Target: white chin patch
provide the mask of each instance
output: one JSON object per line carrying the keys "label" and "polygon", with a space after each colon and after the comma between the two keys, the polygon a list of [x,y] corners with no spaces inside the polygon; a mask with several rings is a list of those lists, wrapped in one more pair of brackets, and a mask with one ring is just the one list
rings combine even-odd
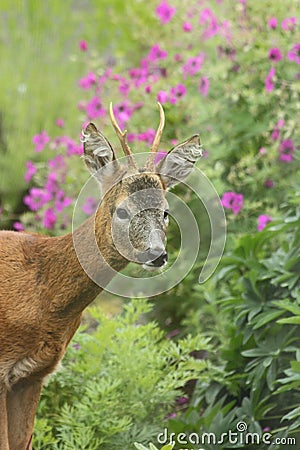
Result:
{"label": "white chin patch", "polygon": [[147,264],[142,264],[143,269],[144,269],[150,272],[156,271],[160,271],[167,263],[167,260],[163,265],[158,267]]}
{"label": "white chin patch", "polygon": [[156,271],[160,269],[160,267],[151,266],[146,264],[142,264],[143,269],[144,269],[150,272]]}

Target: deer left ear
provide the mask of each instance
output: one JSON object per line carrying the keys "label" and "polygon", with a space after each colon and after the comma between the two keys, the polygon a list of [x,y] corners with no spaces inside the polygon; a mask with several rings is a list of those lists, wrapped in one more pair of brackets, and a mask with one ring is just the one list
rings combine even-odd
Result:
{"label": "deer left ear", "polygon": [[86,128],[82,133],[83,136],[82,141],[84,144],[84,156],[85,162],[89,170],[92,174],[96,174],[98,170],[102,168],[113,161],[115,161],[114,166],[110,165],[110,170],[117,170],[118,165],[113,148],[109,142],[96,127],[93,123],[89,123]]}
{"label": "deer left ear", "polygon": [[167,190],[168,189],[183,181],[188,177],[192,170],[196,161],[202,156],[202,147],[199,135],[195,135],[186,141],[176,146],[172,149],[169,152],[159,163],[156,168],[156,172],[160,175]]}

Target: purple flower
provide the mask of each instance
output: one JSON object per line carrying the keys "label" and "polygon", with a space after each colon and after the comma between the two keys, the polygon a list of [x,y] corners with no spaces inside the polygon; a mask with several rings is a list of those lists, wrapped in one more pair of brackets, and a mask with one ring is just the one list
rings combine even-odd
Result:
{"label": "purple flower", "polygon": [[53,158],[54,159],[49,159],[48,162],[48,167],[51,169],[58,170],[65,169],[66,164],[65,163],[64,157],[62,155],[58,155]]}
{"label": "purple flower", "polygon": [[176,86],[171,88],[170,91],[170,100],[169,98],[170,103],[175,104],[178,102],[176,101],[185,95],[186,95],[187,90],[185,86],[183,84],[179,84]]}
{"label": "purple flower", "polygon": [[88,215],[89,215],[93,214],[96,210],[97,206],[97,200],[92,197],[88,197],[82,207],[83,212]]}
{"label": "purple flower", "polygon": [[68,197],[65,196],[65,192],[62,190],[58,190],[56,194],[55,203],[54,202],[55,208],[55,209],[58,213],[61,212],[72,203],[72,199]]}
{"label": "purple flower", "polygon": [[269,49],[269,59],[274,62],[277,62],[281,60],[282,59],[282,55],[280,49],[276,47]]}
{"label": "purple flower", "polygon": [[198,87],[198,91],[205,97],[209,94],[208,93],[210,83],[208,78],[206,77],[202,77],[200,81],[200,83]]}
{"label": "purple flower", "polygon": [[290,52],[288,52],[287,58],[291,61],[293,61],[297,63],[298,64],[300,64],[300,42],[298,43],[296,43],[293,48]]}
{"label": "purple flower", "polygon": [[36,166],[30,161],[27,161],[26,164],[26,168],[27,170],[25,174],[24,179],[26,182],[30,182],[32,178],[35,174],[37,170]]}
{"label": "purple flower", "polygon": [[176,12],[176,8],[175,7],[171,7],[166,0],[162,0],[158,7],[156,9],[156,14],[157,16],[160,20],[162,24],[165,24],[171,21],[172,18]]}
{"label": "purple flower", "polygon": [[48,229],[53,229],[55,225],[57,220],[57,216],[56,215],[53,211],[52,208],[48,208],[45,212],[44,214],[43,221],[43,226]]}
{"label": "purple flower", "polygon": [[275,29],[277,26],[277,18],[273,17],[271,17],[268,22],[268,24],[271,29]]}
{"label": "purple flower", "polygon": [[91,101],[87,104],[86,108],[86,112],[89,119],[94,119],[105,116],[105,109],[104,109],[100,100],[98,97],[93,97]]}
{"label": "purple flower", "polygon": [[79,46],[80,50],[84,52],[87,51],[88,47],[87,42],[88,41],[82,40],[79,42]]}
{"label": "purple flower", "polygon": [[189,22],[184,22],[182,28],[184,32],[188,32],[192,31],[192,27],[193,28],[191,23]]}
{"label": "purple flower", "polygon": [[194,57],[190,57],[183,66],[182,69],[184,77],[185,78],[188,76],[192,76],[198,72],[200,71],[203,62],[205,57],[205,55],[202,51],[198,56]]}
{"label": "purple flower", "polygon": [[279,119],[279,120],[275,126],[271,134],[271,139],[275,141],[279,139],[280,135],[280,129],[284,126],[284,122],[285,123],[283,119]]}
{"label": "purple flower", "polygon": [[35,151],[37,152],[41,152],[49,141],[50,141],[50,137],[48,135],[45,131],[43,131],[39,134],[34,136],[32,140],[33,144],[35,144]]}
{"label": "purple flower", "polygon": [[273,188],[274,186],[274,182],[270,179],[266,179],[264,183],[264,186],[267,188]]}
{"label": "purple flower", "polygon": [[292,31],[295,27],[297,22],[297,18],[295,17],[291,17],[284,19],[281,24],[282,29],[286,31]]}
{"label": "purple flower", "polygon": [[258,222],[257,229],[258,231],[262,231],[268,223],[272,221],[272,218],[268,215],[260,215],[258,218]]}
{"label": "purple flower", "polygon": [[154,162],[155,166],[156,165],[167,155],[167,152],[163,151],[158,151],[156,154]]}
{"label": "purple flower", "polygon": [[156,131],[153,129],[151,128],[146,131],[141,133],[139,133],[137,137],[138,141],[143,141],[150,145],[151,144],[152,144]]}
{"label": "purple flower", "polygon": [[271,92],[274,88],[274,81],[275,73],[275,68],[273,67],[272,66],[265,80],[265,88],[267,92]]}
{"label": "purple flower", "polygon": [[17,231],[24,231],[24,227],[22,223],[18,221],[17,221],[13,223],[13,228]]}
{"label": "purple flower", "polygon": [[85,90],[89,90],[92,86],[96,84],[97,78],[97,77],[93,72],[89,72],[86,76],[86,77],[81,78],[78,83],[81,88]]}
{"label": "purple flower", "polygon": [[36,211],[40,209],[41,208],[52,199],[52,195],[48,192],[40,188],[39,188],[34,187],[29,190],[29,194],[24,197],[24,204],[32,211]]}
{"label": "purple flower", "polygon": [[243,206],[243,195],[238,193],[232,192],[225,192],[221,200],[221,204],[227,209],[231,209],[234,214],[238,214],[242,208]]}
{"label": "purple flower", "polygon": [[59,128],[63,128],[64,126],[64,120],[62,118],[58,118],[55,123],[56,123],[56,124]]}
{"label": "purple flower", "polygon": [[167,102],[169,97],[169,96],[168,92],[162,90],[158,92],[157,97],[157,101],[163,104]]}
{"label": "purple flower", "polygon": [[167,51],[161,49],[159,45],[160,44],[155,44],[150,50],[148,57],[149,61],[153,61],[154,62],[167,57]]}
{"label": "purple flower", "polygon": [[217,34],[219,30],[218,20],[217,19],[210,8],[206,8],[201,11],[199,20],[199,24],[201,25],[205,25],[205,29],[203,33],[203,38],[210,38]]}
{"label": "purple flower", "polygon": [[291,162],[294,158],[295,147],[293,142],[291,139],[287,139],[282,141],[280,146],[279,149],[280,156],[279,157],[280,161],[285,162]]}

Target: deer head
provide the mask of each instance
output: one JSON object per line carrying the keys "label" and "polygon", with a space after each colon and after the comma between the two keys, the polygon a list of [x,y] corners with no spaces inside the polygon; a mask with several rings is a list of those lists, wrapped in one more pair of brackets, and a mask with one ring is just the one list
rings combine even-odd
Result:
{"label": "deer head", "polygon": [[87,167],[100,184],[103,194],[103,200],[95,215],[95,233],[99,240],[99,247],[109,249],[111,259],[131,261],[141,265],[146,269],[151,270],[165,265],[168,257],[166,249],[166,228],[168,224],[168,205],[165,197],[166,191],[188,177],[195,163],[202,153],[199,135],[194,135],[186,141],[172,148],[156,166],[154,162],[159,145],[164,126],[164,110],[159,102],[160,122],[148,158],[144,167],[138,167],[127,141],[126,137],[127,131],[122,132],[114,116],[112,105],[110,105],[110,117],[126,158],[126,164],[117,160],[113,147],[93,123],[89,123],[83,132],[84,156]]}

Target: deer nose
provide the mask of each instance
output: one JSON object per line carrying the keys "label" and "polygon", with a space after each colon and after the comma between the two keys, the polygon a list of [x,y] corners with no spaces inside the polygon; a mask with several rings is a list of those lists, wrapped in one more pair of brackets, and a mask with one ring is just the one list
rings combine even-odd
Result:
{"label": "deer nose", "polygon": [[141,262],[149,266],[154,267],[160,267],[164,265],[165,265],[168,260],[168,255],[165,249],[165,248],[158,247],[156,248],[151,248],[149,249],[145,252],[139,255],[138,258]]}

